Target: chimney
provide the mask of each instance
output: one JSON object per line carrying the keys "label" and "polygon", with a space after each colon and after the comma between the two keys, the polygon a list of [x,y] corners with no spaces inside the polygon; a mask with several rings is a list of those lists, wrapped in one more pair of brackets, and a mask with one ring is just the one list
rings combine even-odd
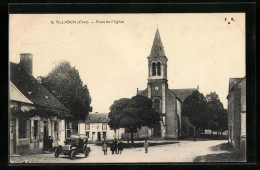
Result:
{"label": "chimney", "polygon": [[21,54],[20,55],[20,64],[27,72],[28,73],[32,75],[32,66],[33,68],[32,63],[32,54],[28,53],[23,53]]}
{"label": "chimney", "polygon": [[137,95],[138,93],[138,87],[137,89]]}
{"label": "chimney", "polygon": [[199,92],[199,85],[197,85],[197,89]]}

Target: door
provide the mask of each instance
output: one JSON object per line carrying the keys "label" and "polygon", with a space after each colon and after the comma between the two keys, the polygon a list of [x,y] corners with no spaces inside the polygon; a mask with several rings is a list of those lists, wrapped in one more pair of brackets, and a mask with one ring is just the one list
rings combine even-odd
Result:
{"label": "door", "polygon": [[95,141],[95,132],[92,132],[92,141]]}
{"label": "door", "polygon": [[97,136],[98,141],[101,141],[101,132],[99,132],[98,131]]}
{"label": "door", "polygon": [[43,142],[43,148],[46,149],[47,148],[48,142],[47,143],[48,139],[48,122],[46,121],[44,121],[44,132],[43,137],[44,135]]}
{"label": "door", "polygon": [[154,129],[153,133],[154,131],[154,137],[156,138],[160,138],[161,136],[161,126],[158,122],[157,124],[155,124],[153,131]]}

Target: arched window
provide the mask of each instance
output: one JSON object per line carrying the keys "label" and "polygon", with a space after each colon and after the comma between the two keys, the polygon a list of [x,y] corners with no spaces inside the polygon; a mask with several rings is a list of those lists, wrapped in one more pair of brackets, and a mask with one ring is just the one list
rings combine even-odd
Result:
{"label": "arched window", "polygon": [[161,63],[159,61],[157,64],[157,75],[160,76],[161,76]]}
{"label": "arched window", "polygon": [[154,98],[153,103],[153,107],[156,111],[160,113],[161,111],[161,102],[159,98]]}
{"label": "arched window", "polygon": [[152,63],[152,76],[156,76],[156,63]]}

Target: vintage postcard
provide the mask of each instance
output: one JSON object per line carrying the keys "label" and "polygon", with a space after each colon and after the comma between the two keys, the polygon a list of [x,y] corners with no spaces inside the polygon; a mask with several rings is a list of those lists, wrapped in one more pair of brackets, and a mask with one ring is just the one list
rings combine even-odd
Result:
{"label": "vintage postcard", "polygon": [[22,163],[142,163],[238,162],[246,162],[246,57],[246,24],[246,13],[129,13],[111,14],[9,14],[9,21],[9,90],[10,97],[9,104],[9,159],[11,164]]}

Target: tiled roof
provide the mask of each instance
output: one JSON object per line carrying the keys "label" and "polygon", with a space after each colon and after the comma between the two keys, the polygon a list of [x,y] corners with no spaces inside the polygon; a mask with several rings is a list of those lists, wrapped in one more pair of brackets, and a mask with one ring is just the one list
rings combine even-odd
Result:
{"label": "tiled roof", "polygon": [[18,64],[12,63],[11,61],[10,66],[10,80],[25,97],[32,101],[34,105],[37,105],[52,108],[64,110],[68,111],[67,110],[47,89],[36,80],[33,76],[29,74]]}
{"label": "tiled roof", "polygon": [[109,122],[108,114],[106,113],[90,113],[87,117],[85,121],[85,123],[105,123]]}
{"label": "tiled roof", "polygon": [[188,89],[170,89],[170,91],[178,97],[182,102],[195,91],[197,91],[197,89],[195,88],[190,88]]}

